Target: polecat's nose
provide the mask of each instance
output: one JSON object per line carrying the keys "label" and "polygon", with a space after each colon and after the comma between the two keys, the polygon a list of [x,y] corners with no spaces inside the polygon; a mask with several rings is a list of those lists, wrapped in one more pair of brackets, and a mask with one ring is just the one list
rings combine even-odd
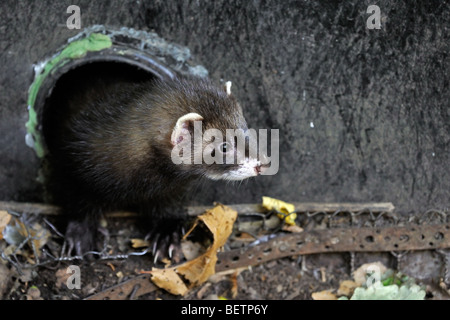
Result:
{"label": "polecat's nose", "polygon": [[269,167],[266,165],[259,165],[255,166],[255,169],[256,175],[259,175],[265,172]]}
{"label": "polecat's nose", "polygon": [[259,175],[263,173],[263,172],[267,170],[268,166],[264,165],[259,165],[255,167],[255,171],[257,175]]}

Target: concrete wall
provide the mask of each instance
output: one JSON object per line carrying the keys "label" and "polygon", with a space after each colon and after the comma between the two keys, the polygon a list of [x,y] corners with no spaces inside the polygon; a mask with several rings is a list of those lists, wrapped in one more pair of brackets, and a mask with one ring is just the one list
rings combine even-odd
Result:
{"label": "concrete wall", "polygon": [[372,15],[365,10],[374,1],[264,1],[230,0],[208,1],[31,1],[7,1],[0,2],[0,200],[40,201],[42,197],[40,185],[35,180],[40,162],[24,142],[27,113],[27,91],[33,79],[33,64],[51,55],[79,30],[66,29],[67,7],[73,3],[81,8],[82,27],[99,24],[115,27],[125,26],[158,33],[163,38],[190,48],[196,62],[206,67],[214,81],[233,80],[233,91],[242,103],[250,128],[280,128],[280,169],[277,175],[260,177],[239,186],[208,182],[199,188],[196,200],[203,203],[218,201],[226,203],[256,202],[263,194],[291,201],[392,201],[401,212],[419,211],[431,208],[450,210],[450,96],[449,85],[450,7],[447,1],[375,1],[381,11],[381,29],[368,29],[365,22]]}

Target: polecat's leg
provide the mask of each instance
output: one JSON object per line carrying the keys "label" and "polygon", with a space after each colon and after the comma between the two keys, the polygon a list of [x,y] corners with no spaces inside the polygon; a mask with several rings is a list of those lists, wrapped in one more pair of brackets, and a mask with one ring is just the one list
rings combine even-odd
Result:
{"label": "polecat's leg", "polygon": [[78,256],[85,256],[90,251],[97,250],[97,240],[99,228],[99,218],[101,211],[98,207],[78,203],[78,205],[74,204],[69,207],[65,207],[68,221],[65,234],[65,239],[67,246],[66,254],[71,256],[72,252]]}

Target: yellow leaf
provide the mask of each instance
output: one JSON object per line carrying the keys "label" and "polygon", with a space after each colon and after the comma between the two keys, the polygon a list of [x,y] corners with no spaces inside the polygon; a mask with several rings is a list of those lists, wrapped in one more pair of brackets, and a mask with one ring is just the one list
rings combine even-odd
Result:
{"label": "yellow leaf", "polygon": [[295,225],[295,220],[297,216],[295,212],[295,206],[292,204],[276,199],[264,196],[262,197],[263,203],[262,201],[262,206],[268,210],[273,210],[277,212],[277,215],[281,218],[279,219],[284,219],[287,224],[291,225]]}

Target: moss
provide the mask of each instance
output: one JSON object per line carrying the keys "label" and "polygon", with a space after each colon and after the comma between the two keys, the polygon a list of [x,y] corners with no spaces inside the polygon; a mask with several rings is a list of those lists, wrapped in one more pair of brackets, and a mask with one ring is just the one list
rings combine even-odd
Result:
{"label": "moss", "polygon": [[46,62],[40,71],[36,73],[35,79],[29,89],[28,104],[29,118],[26,124],[27,132],[27,141],[35,150],[38,157],[42,158],[45,154],[45,149],[43,139],[37,128],[38,122],[37,112],[34,107],[37,95],[42,84],[46,77],[57,68],[62,66],[69,61],[73,59],[77,59],[85,56],[88,51],[100,51],[112,46],[112,42],[109,36],[97,33],[92,33],[87,37],[70,43],[58,54]]}

